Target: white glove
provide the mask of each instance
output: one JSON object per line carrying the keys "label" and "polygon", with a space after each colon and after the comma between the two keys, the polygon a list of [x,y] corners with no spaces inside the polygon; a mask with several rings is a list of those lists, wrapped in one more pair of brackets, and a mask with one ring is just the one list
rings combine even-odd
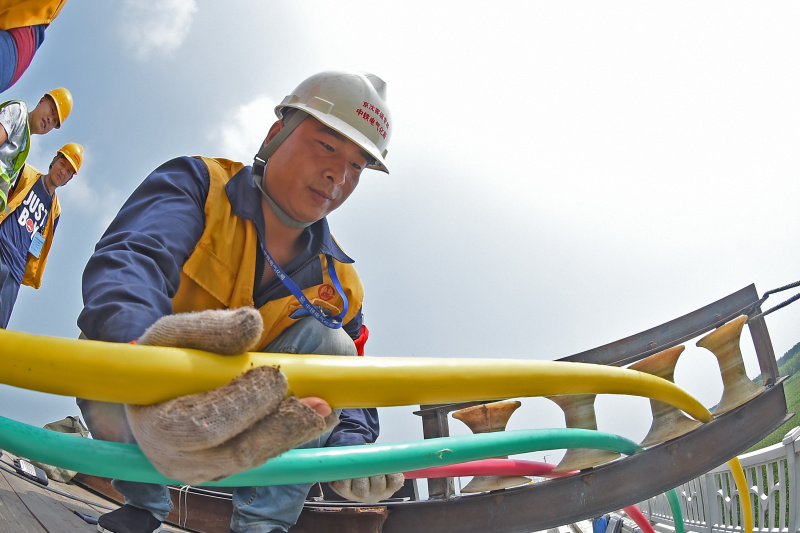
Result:
{"label": "white glove", "polygon": [[402,473],[391,474],[329,482],[329,486],[339,495],[349,500],[369,504],[375,504],[382,500],[389,498],[403,486],[404,482],[404,477]]}
{"label": "white glove", "polygon": [[[333,410],[326,418],[293,396],[285,398],[288,386],[285,377],[278,369],[270,367],[256,367],[221,387],[207,392],[185,396],[150,406],[126,405],[126,412],[131,429],[141,449],[158,471],[168,477],[192,484],[221,479],[256,466],[323,433],[339,421]],[[140,344],[197,348],[227,355],[246,352],[254,347],[260,337],[263,326],[260,314],[254,308],[241,308],[236,310],[206,311],[165,316],[150,327],[139,339]]]}

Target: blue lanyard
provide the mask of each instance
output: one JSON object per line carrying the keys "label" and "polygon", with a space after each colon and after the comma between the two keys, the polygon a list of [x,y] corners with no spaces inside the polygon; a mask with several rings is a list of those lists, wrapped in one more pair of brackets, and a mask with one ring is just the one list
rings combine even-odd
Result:
{"label": "blue lanyard", "polygon": [[[306,312],[328,328],[335,329],[341,328],[343,324],[342,321],[348,309],[348,301],[338,279],[333,263],[333,258],[327,254],[325,255],[327,262],[328,272],[335,289],[343,300],[343,309],[340,314],[334,317],[330,317],[326,315],[317,307],[311,304],[305,295],[293,281],[274,260],[262,243],[262,249],[268,263],[271,267],[275,274],[292,293],[304,308]],[[296,318],[300,316],[293,312],[292,318]]]}

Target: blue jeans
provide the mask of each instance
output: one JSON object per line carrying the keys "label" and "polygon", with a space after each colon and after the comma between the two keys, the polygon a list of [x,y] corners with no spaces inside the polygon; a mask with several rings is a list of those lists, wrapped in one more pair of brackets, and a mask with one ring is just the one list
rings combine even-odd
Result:
{"label": "blue jeans", "polygon": [[[237,487],[233,493],[233,513],[230,528],[239,533],[267,533],[275,529],[286,530],[297,521],[311,484],[255,487]],[[344,330],[327,328],[312,317],[306,317],[283,332],[265,348],[264,352],[279,353],[342,355],[357,355],[354,343]],[[125,419],[124,405],[80,399],[76,400],[82,412],[84,419],[94,438],[116,442],[137,443]],[[150,511],[162,523],[173,508],[168,488],[163,485],[126,481],[114,479],[111,485],[126,498],[124,503]],[[332,430],[298,447],[303,448],[324,447]]]}
{"label": "blue jeans", "polygon": [[10,320],[11,314],[19,292],[20,286],[16,281],[4,261],[0,260],[0,328],[6,329]]}

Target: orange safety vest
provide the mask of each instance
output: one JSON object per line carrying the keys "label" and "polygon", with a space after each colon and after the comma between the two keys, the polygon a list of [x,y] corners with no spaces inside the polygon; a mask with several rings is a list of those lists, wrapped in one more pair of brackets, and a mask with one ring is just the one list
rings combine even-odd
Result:
{"label": "orange safety vest", "polygon": [[[38,258],[28,252],[25,272],[22,280],[22,284],[38,289],[41,285],[43,275],[49,251],[53,241],[55,220],[60,216],[61,210],[57,195],[54,195],[50,212],[45,227],[45,240]],[[8,201],[7,208],[0,213],[0,223],[20,206],[30,190],[42,175],[33,165],[26,164],[21,171],[15,189]]]}
{"label": "orange safety vest", "polygon": [[[209,170],[210,186],[205,205],[205,228],[194,250],[182,267],[180,287],[172,300],[174,313],[227,308],[233,309],[245,306],[254,307],[253,293],[255,282],[256,259],[260,249],[257,232],[252,221],[238,217],[233,211],[225,189],[227,182],[245,166],[241,163],[220,159],[200,158]],[[256,349],[260,350],[298,320],[289,316],[302,306],[292,294],[269,302],[259,309],[264,322],[264,331]],[[348,311],[343,320],[345,325],[360,313],[363,301],[363,286],[352,264],[335,262],[335,270],[349,303]],[[322,284],[300,288],[312,304],[322,306],[338,315],[344,302],[340,295],[331,291],[333,284],[327,270],[327,257],[320,253]]]}
{"label": "orange safety vest", "polygon": [[49,24],[56,18],[66,1],[67,0],[0,0],[0,29],[5,30],[22,27],[44,24]]}

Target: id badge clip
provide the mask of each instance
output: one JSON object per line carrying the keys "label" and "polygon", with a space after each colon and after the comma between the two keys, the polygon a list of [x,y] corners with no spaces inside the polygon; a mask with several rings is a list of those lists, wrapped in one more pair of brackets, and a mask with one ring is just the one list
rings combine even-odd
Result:
{"label": "id badge clip", "polygon": [[35,232],[29,250],[30,254],[37,258],[39,257],[45,240],[43,235],[39,232]]}

